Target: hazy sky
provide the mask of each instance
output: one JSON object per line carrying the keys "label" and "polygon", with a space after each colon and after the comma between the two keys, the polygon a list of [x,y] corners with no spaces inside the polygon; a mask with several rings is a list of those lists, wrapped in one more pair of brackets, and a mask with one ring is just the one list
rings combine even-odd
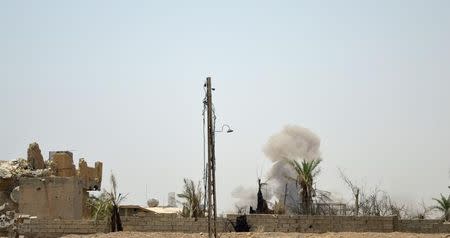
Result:
{"label": "hazy sky", "polygon": [[270,165],[261,149],[269,137],[287,124],[304,126],[315,132],[322,140],[323,165],[318,187],[345,197],[349,195],[338,176],[338,167],[345,169],[348,175],[369,186],[379,185],[398,199],[414,203],[422,199],[429,203],[441,193],[448,193],[450,160],[450,1],[391,1],[257,1],[0,1],[0,159],[7,160],[25,156],[29,142],[38,141],[46,158],[49,150],[73,150],[75,158],[85,157],[91,165],[96,159],[104,162],[104,187],[108,187],[108,178],[111,170],[117,175],[121,192],[130,194],[127,203],[144,204],[146,198],[156,197],[166,204],[168,191],[181,192],[183,177],[201,180],[203,167],[202,144],[202,116],[203,82],[208,75],[213,77],[218,124],[228,123],[236,130],[231,134],[218,134],[216,138],[218,203],[220,212],[232,209],[231,191],[239,185],[256,186],[258,171],[267,171]]}

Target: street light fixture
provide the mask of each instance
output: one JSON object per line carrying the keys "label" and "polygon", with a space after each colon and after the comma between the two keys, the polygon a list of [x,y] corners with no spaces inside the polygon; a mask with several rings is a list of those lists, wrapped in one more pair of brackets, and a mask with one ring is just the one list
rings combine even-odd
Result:
{"label": "street light fixture", "polygon": [[227,127],[228,129],[227,128],[226,133],[231,133],[235,131],[232,129],[231,128],[229,125],[225,124],[223,125],[222,126],[222,127],[220,131],[214,131],[217,132],[224,132],[224,128]]}

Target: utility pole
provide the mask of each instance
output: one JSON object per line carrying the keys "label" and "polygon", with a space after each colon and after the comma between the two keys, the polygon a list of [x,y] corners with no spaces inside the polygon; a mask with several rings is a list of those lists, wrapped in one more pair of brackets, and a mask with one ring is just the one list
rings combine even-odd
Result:
{"label": "utility pole", "polygon": [[208,237],[210,238],[214,237],[215,238],[217,237],[217,224],[216,220],[217,218],[216,195],[215,169],[215,121],[212,108],[212,93],[211,78],[207,76],[206,85],[207,90],[206,94],[207,102],[207,107],[208,143],[208,161],[207,165],[208,201]]}

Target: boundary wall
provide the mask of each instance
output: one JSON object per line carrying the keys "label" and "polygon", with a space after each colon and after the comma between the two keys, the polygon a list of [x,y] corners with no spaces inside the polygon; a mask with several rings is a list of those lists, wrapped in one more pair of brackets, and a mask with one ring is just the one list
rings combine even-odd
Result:
{"label": "boundary wall", "polygon": [[[250,226],[250,231],[267,232],[289,232],[312,233],[337,232],[394,232],[425,233],[450,233],[450,223],[443,223],[439,220],[399,220],[394,216],[386,217],[364,216],[352,217],[354,216],[301,216],[279,215],[253,215],[246,215],[247,224]],[[49,238],[58,237],[68,234],[83,234],[104,233],[108,232],[108,227],[106,222],[102,222],[90,220],[59,220],[37,219],[29,219],[18,225],[19,234],[35,238]],[[192,218],[183,218],[173,214],[167,214],[147,215],[121,217],[125,231],[154,232],[179,232],[192,233],[207,232],[207,218],[200,218],[196,220]],[[236,225],[236,218],[240,215],[230,214],[225,218],[217,218],[217,226],[218,232],[234,232],[234,225]]]}

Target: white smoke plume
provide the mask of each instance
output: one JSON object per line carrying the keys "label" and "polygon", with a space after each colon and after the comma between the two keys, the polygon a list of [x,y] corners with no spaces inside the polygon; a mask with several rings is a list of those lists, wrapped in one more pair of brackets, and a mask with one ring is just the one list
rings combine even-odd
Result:
{"label": "white smoke plume", "polygon": [[242,208],[247,212],[249,211],[249,207],[252,206],[252,207],[256,207],[257,201],[257,188],[252,187],[248,188],[242,186],[238,186],[233,190],[231,194],[232,196],[235,200],[235,204],[236,208]]}
{"label": "white smoke plume", "polygon": [[263,150],[266,156],[274,162],[281,161],[287,159],[299,159],[311,160],[316,159],[320,157],[320,153],[319,149],[320,145],[320,138],[308,129],[298,126],[288,125],[283,128],[283,130],[278,133],[271,136],[265,146]]}
{"label": "white smoke plume", "polygon": [[269,179],[274,195],[278,201],[282,202],[286,201],[286,207],[290,209],[292,213],[297,211],[294,210],[299,207],[299,189],[295,181],[289,178],[295,178],[295,173],[291,167],[286,162],[293,159],[298,160],[312,160],[320,158],[320,138],[308,129],[298,126],[288,125],[283,128],[282,131],[271,136],[263,149],[265,154],[273,163],[268,175]]}
{"label": "white smoke plume", "polygon": [[[231,196],[234,198],[235,202],[235,209],[242,208],[245,210],[243,212],[249,213],[250,207],[250,206],[254,209],[256,209],[257,205],[257,195],[258,189],[255,185],[255,187],[248,187],[238,186],[231,192]],[[267,200],[273,197],[273,194],[270,188],[266,186],[263,186],[261,190],[262,190],[263,197]]]}

